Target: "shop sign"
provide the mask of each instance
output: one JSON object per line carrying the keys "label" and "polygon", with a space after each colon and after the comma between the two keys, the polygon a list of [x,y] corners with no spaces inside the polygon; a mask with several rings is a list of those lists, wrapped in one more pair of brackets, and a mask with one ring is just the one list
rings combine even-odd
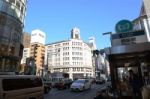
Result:
{"label": "shop sign", "polygon": [[133,26],[132,22],[131,22],[128,20],[122,20],[118,22],[115,27],[116,33],[121,33],[128,32],[133,30]]}
{"label": "shop sign", "polygon": [[141,31],[134,31],[123,33],[116,34],[112,34],[111,40],[112,46],[125,45],[135,44],[145,42],[147,42],[147,38],[145,34],[144,30],[139,30]]}

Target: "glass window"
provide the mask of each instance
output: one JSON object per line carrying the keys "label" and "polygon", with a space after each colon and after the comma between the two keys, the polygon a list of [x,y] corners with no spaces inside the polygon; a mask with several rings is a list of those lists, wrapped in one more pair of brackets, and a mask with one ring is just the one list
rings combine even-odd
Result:
{"label": "glass window", "polygon": [[16,6],[20,11],[20,2],[18,1],[17,1]]}
{"label": "glass window", "polygon": [[12,4],[15,4],[15,0],[10,0],[8,1]]}
{"label": "glass window", "polygon": [[24,11],[24,7],[22,5],[21,9],[21,13],[22,15]]}
{"label": "glass window", "polygon": [[3,79],[2,83],[3,89],[4,91],[15,90],[29,88],[37,87],[42,86],[42,80],[39,78],[16,78],[10,79],[12,78],[8,79],[10,78],[6,79]]}
{"label": "glass window", "polygon": [[0,10],[2,6],[3,5],[3,1],[1,0],[0,1]]}
{"label": "glass window", "polygon": [[17,18],[21,17],[20,16],[20,11],[17,9],[15,9],[16,14],[14,16]]}

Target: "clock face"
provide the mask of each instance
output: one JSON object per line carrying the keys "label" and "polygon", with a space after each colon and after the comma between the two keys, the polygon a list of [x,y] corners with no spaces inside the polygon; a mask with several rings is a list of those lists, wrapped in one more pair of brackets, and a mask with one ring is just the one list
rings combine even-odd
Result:
{"label": "clock face", "polygon": [[133,26],[131,22],[127,20],[122,20],[120,21],[116,24],[116,25],[115,29],[117,33],[119,33],[128,32],[133,30]]}

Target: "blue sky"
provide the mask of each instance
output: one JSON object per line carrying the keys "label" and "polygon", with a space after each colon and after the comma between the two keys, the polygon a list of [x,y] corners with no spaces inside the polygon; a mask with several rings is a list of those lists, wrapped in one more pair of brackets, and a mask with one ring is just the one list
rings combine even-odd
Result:
{"label": "blue sky", "polygon": [[49,43],[70,39],[71,32],[70,34],[70,32],[72,28],[76,26],[80,29],[80,34],[82,39],[86,42],[88,42],[88,38],[91,36],[94,36],[96,40],[96,44],[98,49],[102,49],[102,48],[110,46],[110,44],[109,35],[102,35],[102,33],[111,31],[114,32],[115,28],[115,24],[119,21],[123,19],[127,19],[131,21],[139,16],[140,11],[142,2],[142,0],[28,0],[27,7],[27,11],[25,19],[25,24],[24,31],[28,32],[29,34],[34,29],[39,29],[46,33],[46,44]]}

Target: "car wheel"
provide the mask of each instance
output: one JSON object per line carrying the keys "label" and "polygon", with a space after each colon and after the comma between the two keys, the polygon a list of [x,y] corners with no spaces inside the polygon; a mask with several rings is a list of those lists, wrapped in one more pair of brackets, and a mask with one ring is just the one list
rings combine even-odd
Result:
{"label": "car wheel", "polygon": [[91,85],[90,84],[89,89],[91,89]]}
{"label": "car wheel", "polygon": [[85,86],[83,86],[82,91],[84,91],[85,90]]}

